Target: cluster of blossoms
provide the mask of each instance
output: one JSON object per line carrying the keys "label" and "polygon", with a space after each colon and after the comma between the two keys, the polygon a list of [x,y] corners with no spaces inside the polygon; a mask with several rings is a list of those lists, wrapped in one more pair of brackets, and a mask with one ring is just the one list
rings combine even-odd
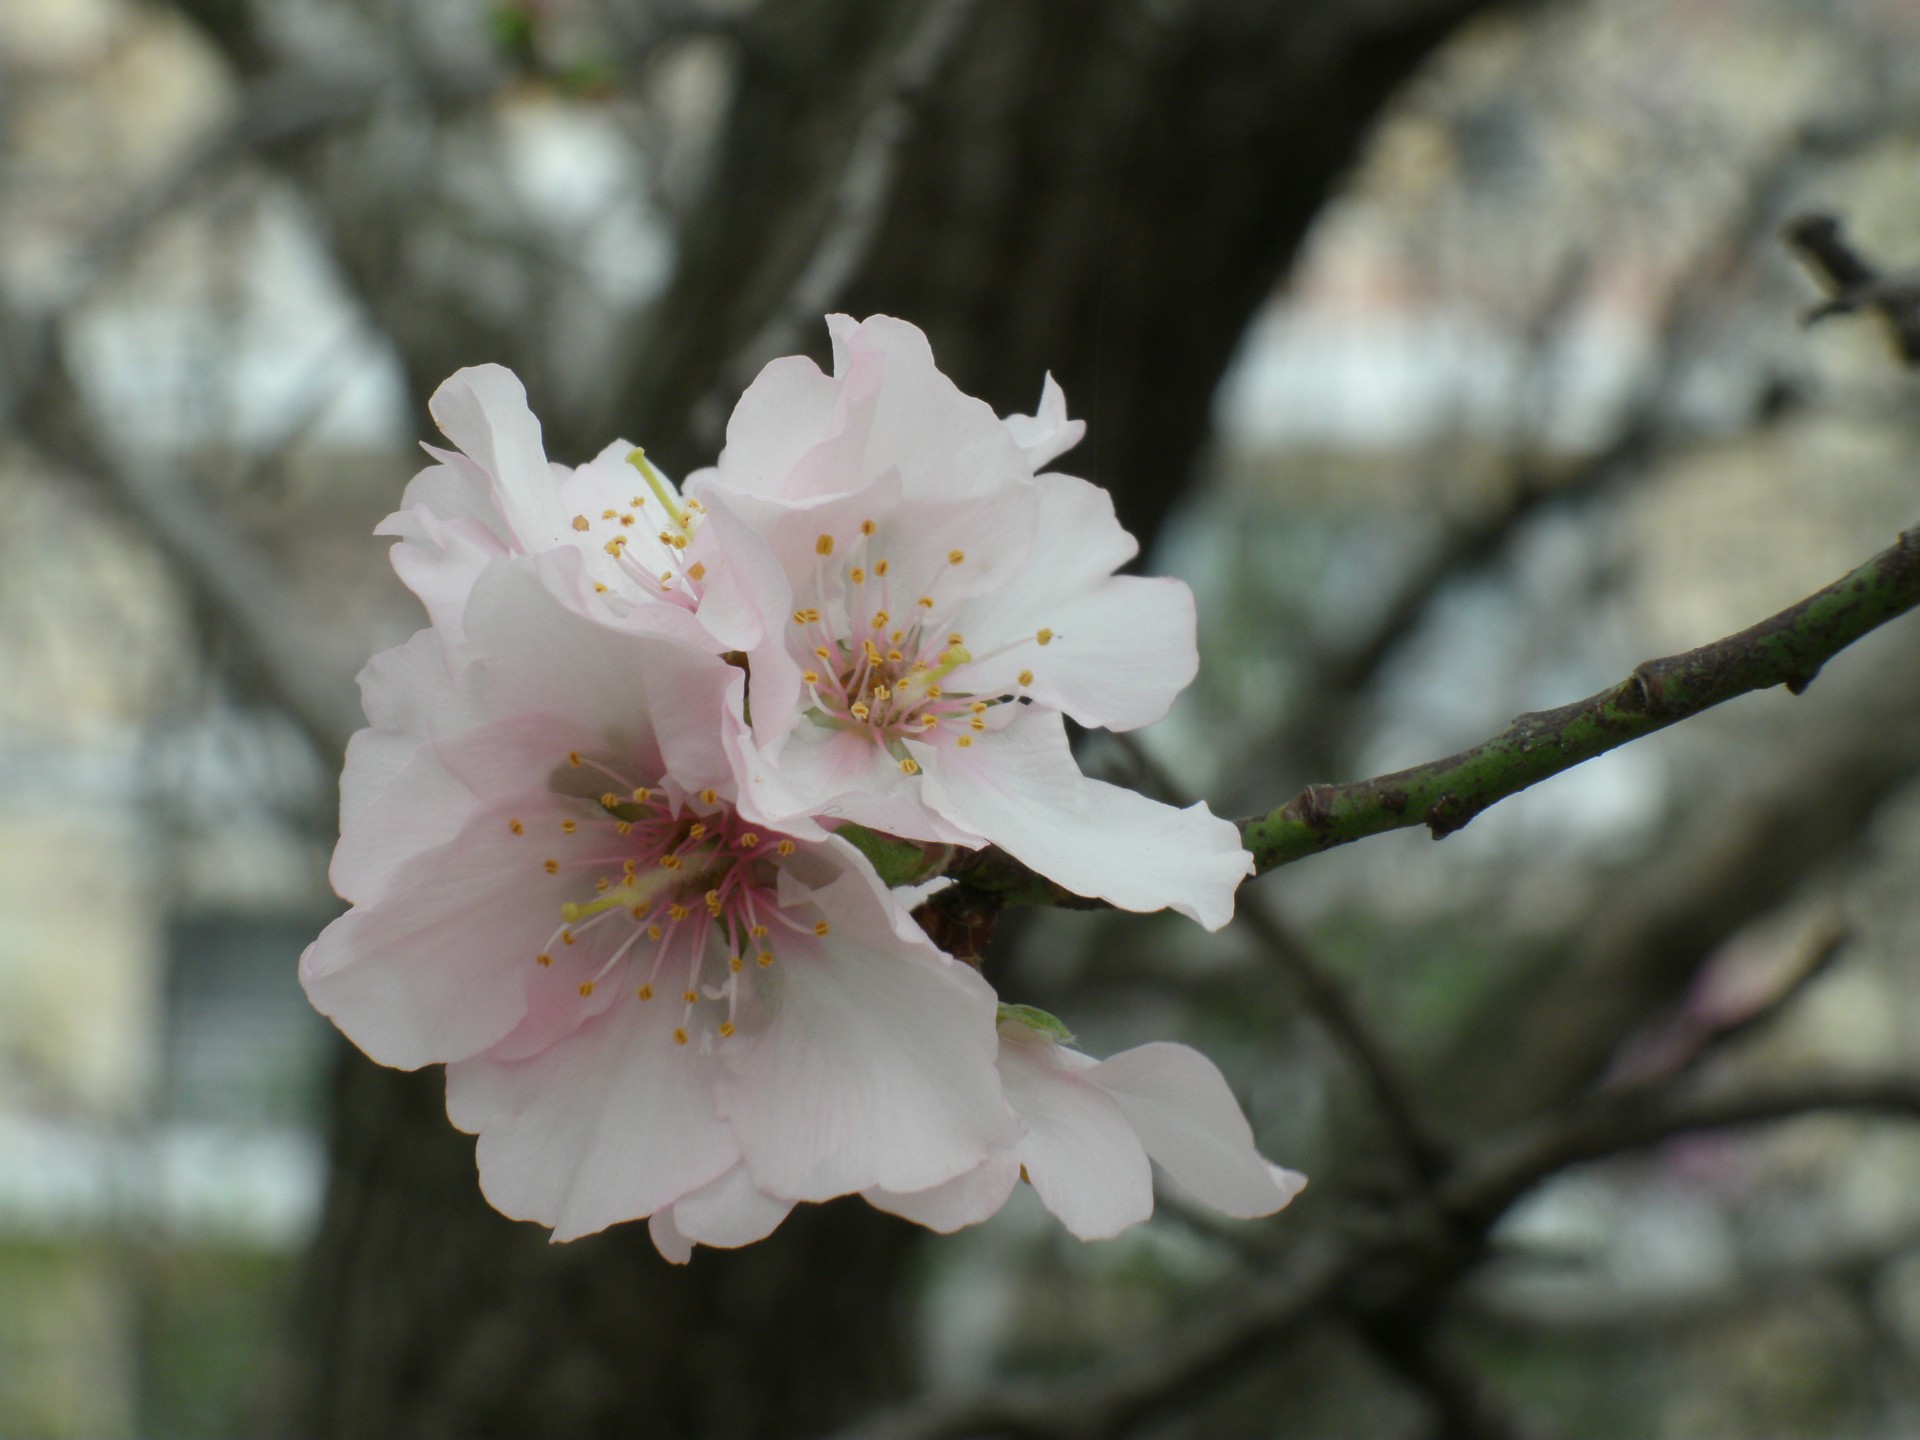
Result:
{"label": "cluster of blossoms", "polygon": [[385,524],[396,570],[427,606],[430,626],[370,663],[360,680],[369,724],[348,747],[333,885],[352,905],[302,957],[306,992],[374,1060],[403,1068],[445,1062],[451,1119],[476,1135],[483,1192],[503,1213],[549,1225],[558,1241],[642,1217],[668,1259],[765,1237],[797,1203],[850,1194],[944,1232],[994,1214],[1022,1176],[1076,1236],[1106,1237],[1148,1217],[1152,1160],[1191,1198],[1238,1217],[1273,1213],[1305,1182],[1265,1161],[1219,1070],[1188,1047],[1153,1043],[1098,1061],[1069,1047],[1057,1021],[1000,1000],[976,969],[939,951],[841,827],[851,822],[909,840],[1002,849],[1071,890],[1137,911],[1171,907],[1214,929],[1251,864],[1234,828],[1199,805],[1180,811],[1080,774],[1064,721],[1126,730],[1160,718],[1197,668],[1191,595],[1177,581],[1114,575],[1136,550],[1100,488],[1044,468],[1083,434],[1049,379],[1037,415],[1001,418],[939,374],[922,333],[898,320],[833,318],[834,374],[797,357],[771,363],[738,403],[719,462],[676,488],[624,440],[575,470],[549,462],[519,381],[498,366],[461,370],[435,393],[431,412],[449,440]]}

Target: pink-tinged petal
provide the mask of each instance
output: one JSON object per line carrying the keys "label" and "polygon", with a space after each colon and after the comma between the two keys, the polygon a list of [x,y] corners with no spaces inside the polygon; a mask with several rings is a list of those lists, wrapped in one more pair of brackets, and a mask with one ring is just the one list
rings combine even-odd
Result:
{"label": "pink-tinged petal", "polygon": [[567,534],[565,513],[543,449],[539,423],[528,406],[525,391],[515,374],[499,365],[482,365],[459,370],[436,390],[428,406],[438,426],[490,480],[495,504],[510,533],[526,550],[542,549],[563,542]]}
{"label": "pink-tinged petal", "polygon": [[482,1189],[492,1205],[511,1217],[552,1226],[556,1242],[578,1238],[615,1223],[646,1216],[705,1186],[737,1163],[738,1151],[712,1108],[711,1059],[672,1041],[682,1013],[677,1005],[639,1001],[627,993],[604,1012],[534,1057],[506,1063],[484,1055],[448,1066],[448,1112],[459,1127],[479,1132],[477,1152]]}
{"label": "pink-tinged petal", "polygon": [[424,628],[400,645],[372,656],[357,678],[364,712],[373,728],[424,738],[458,715],[456,678],[440,636]]}
{"label": "pink-tinged petal", "polygon": [[726,442],[718,469],[730,486],[753,493],[769,493],[779,487],[802,457],[836,431],[840,418],[835,411],[841,386],[803,355],[779,358],[766,365],[738,401],[728,423]]}
{"label": "pink-tinged petal", "polygon": [[1087,428],[1084,420],[1068,420],[1064,393],[1050,373],[1044,377],[1042,396],[1036,412],[1033,416],[1015,414],[1004,417],[1003,422],[1026,458],[1028,465],[1036,472],[1081,441]]}
{"label": "pink-tinged petal", "polygon": [[[388,893],[401,868],[411,859],[452,839],[480,805],[472,790],[444,768],[431,745],[409,736],[369,729],[357,732],[348,743],[342,780],[340,835],[328,872],[331,885],[339,896],[357,904],[370,904]],[[397,759],[398,770],[379,778]]]}
{"label": "pink-tinged petal", "polygon": [[693,1242],[679,1232],[674,1222],[672,1207],[655,1211],[648,1221],[649,1235],[661,1256],[671,1264],[684,1265],[690,1261],[694,1247]]}
{"label": "pink-tinged petal", "polygon": [[899,934],[892,913],[865,876],[849,875],[818,893],[819,908],[834,928],[826,942],[807,934],[777,938],[778,963],[762,974],[770,1012],[762,1029],[728,1042],[719,1099],[756,1187],[781,1198],[817,1200],[877,1187],[902,1192],[922,1190],[973,1168],[1019,1133],[994,1071],[996,998],[975,971]]}
{"label": "pink-tinged petal", "polygon": [[1007,1097],[1028,1131],[1012,1152],[1046,1208],[1080,1239],[1107,1239],[1150,1217],[1153,1207],[1151,1171],[1145,1150],[1115,1101],[1086,1077],[1084,1058],[1020,1027],[1008,1026],[1001,1045],[1000,1066]]}
{"label": "pink-tinged petal", "polygon": [[867,356],[884,356],[885,374],[867,432],[864,460],[870,474],[890,466],[898,468],[908,497],[958,499],[985,496],[1013,479],[1029,476],[1032,468],[1004,424],[985,403],[966,395],[936,368],[926,337],[916,326],[891,317],[877,315],[858,323],[838,314],[827,319],[834,343],[836,376],[845,374]]}
{"label": "pink-tinged petal", "polygon": [[1034,869],[1077,893],[1101,898],[1122,909],[1144,911],[1172,907],[1214,930],[1232,918],[1234,891],[1253,866],[1233,825],[1212,815],[1203,803],[1180,810],[1082,775],[1072,757],[1060,714],[1035,707],[1000,731],[985,730],[971,749],[937,746],[937,759],[925,766],[923,793],[927,805],[958,826],[982,835]]}
{"label": "pink-tinged petal", "polygon": [[907,1194],[871,1188],[863,1193],[866,1200],[875,1207],[944,1234],[987,1220],[1004,1206],[1019,1178],[1020,1165],[1011,1151],[997,1151],[977,1168],[942,1184]]}
{"label": "pink-tinged petal", "polygon": [[390,560],[398,577],[422,602],[433,625],[456,643],[462,636],[462,614],[471,586],[488,561],[509,552],[486,524],[475,518],[442,519],[423,509],[405,509],[388,518],[376,533],[395,535],[402,541],[391,549]]}
{"label": "pink-tinged petal", "polygon": [[852,821],[907,839],[978,846],[980,837],[943,819],[923,802],[918,779],[905,773],[898,762],[865,732],[822,725],[803,719],[789,739],[777,767],[754,763],[752,757],[742,756],[750,768],[742,783],[743,798],[752,793],[755,805],[769,813],[765,823],[787,826],[798,817],[817,816],[827,821]]}
{"label": "pink-tinged petal", "polygon": [[[1177,579],[1114,576],[1028,612],[1041,618],[1051,638],[1043,647],[1033,639],[1038,629],[1024,632],[1025,643],[987,664],[965,667],[955,673],[952,684],[980,694],[1018,693],[1045,707],[1061,710],[1085,726],[1125,731],[1153,723],[1166,715],[1178,693],[1192,681],[1198,666],[1195,608],[1190,588]],[[973,626],[971,617],[963,614],[957,623]]]}
{"label": "pink-tinged petal", "polygon": [[564,853],[554,840],[562,820],[577,810],[578,803],[537,792],[501,798],[475,811],[452,842],[402,865],[380,900],[335,919],[301,957],[300,976],[312,1003],[377,1062],[404,1068],[473,1055],[510,1033],[525,1011],[525,971],[555,929],[567,877],[544,874],[543,859]]}
{"label": "pink-tinged petal", "polygon": [[1113,1096],[1149,1154],[1190,1197],[1230,1217],[1249,1218],[1275,1213],[1298,1191],[1291,1180],[1281,1181],[1255,1147],[1252,1131],[1222,1074],[1209,1059],[1187,1046],[1162,1042],[1145,1045],[1108,1058],[1087,1072],[1087,1078]]}
{"label": "pink-tinged petal", "polygon": [[736,1248],[763,1239],[777,1228],[793,1208],[793,1202],[774,1198],[755,1189],[743,1165],[736,1165],[718,1179],[674,1203],[673,1222],[680,1234],[695,1242],[718,1248]]}
{"label": "pink-tinged petal", "polygon": [[470,643],[480,656],[463,674],[463,687],[477,713],[493,716],[539,713],[578,725],[580,738],[568,750],[613,737],[637,766],[655,773],[670,771],[688,789],[731,784],[731,766],[719,719],[739,710],[744,676],[718,657],[660,637],[616,631],[579,615],[557,600],[541,579],[541,567],[578,563],[565,553],[494,563],[476,585],[466,616]]}

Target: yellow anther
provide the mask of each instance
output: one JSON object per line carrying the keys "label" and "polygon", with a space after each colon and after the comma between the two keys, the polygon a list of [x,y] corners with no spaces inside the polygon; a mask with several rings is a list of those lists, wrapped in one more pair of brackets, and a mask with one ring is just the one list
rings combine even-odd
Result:
{"label": "yellow anther", "polygon": [[617,807],[621,802],[619,796],[613,792],[603,792],[599,798],[599,802],[603,808],[611,810]]}
{"label": "yellow anther", "polygon": [[778,842],[777,853],[782,856],[789,856],[795,853],[796,843],[790,839],[783,839]]}
{"label": "yellow anther", "polygon": [[706,513],[704,505],[696,499],[687,499],[684,503],[688,509],[696,513],[702,514]]}
{"label": "yellow anther", "polygon": [[636,508],[643,508],[645,504],[645,497],[636,495],[630,498],[629,504]]}
{"label": "yellow anther", "polygon": [[668,854],[661,857],[660,864],[663,868],[670,870],[677,870],[682,868],[682,860],[678,855]]}
{"label": "yellow anther", "polygon": [[737,844],[743,849],[751,849],[757,847],[761,839],[756,832],[747,831],[740,834]]}
{"label": "yellow anther", "polygon": [[817,921],[813,927],[814,933],[818,936],[823,938],[828,935],[830,928],[829,922],[824,920]]}
{"label": "yellow anther", "polygon": [[638,904],[631,907],[629,913],[632,919],[637,922],[643,921],[646,917],[647,913],[647,907],[643,904]]}
{"label": "yellow anther", "polygon": [[572,767],[578,767],[583,763],[581,755],[578,751],[569,751],[567,758],[568,765]]}
{"label": "yellow anther", "polygon": [[869,708],[864,702],[855,702],[850,708],[850,713],[856,718],[862,721],[869,719],[871,713]]}
{"label": "yellow anther", "polygon": [[752,938],[765,938],[769,933],[768,926],[757,924],[749,928],[749,933]]}
{"label": "yellow anther", "polygon": [[663,935],[662,928],[657,923],[649,925],[646,932],[649,939],[656,941],[660,940]]}
{"label": "yellow anther", "polygon": [[936,727],[939,723],[939,716],[931,714],[924,714],[921,718],[921,724],[924,730]]}
{"label": "yellow anther", "polygon": [[877,702],[882,702],[891,699],[891,690],[884,684],[876,684],[871,692],[873,699]]}
{"label": "yellow anther", "polygon": [[884,577],[888,574],[889,568],[889,563],[886,559],[882,558],[875,563],[874,570],[875,575],[879,577]]}
{"label": "yellow anther", "polygon": [[729,956],[728,965],[730,972],[735,973],[739,973],[744,967],[744,961],[738,954]]}
{"label": "yellow anther", "polygon": [[761,968],[766,968],[772,965],[774,958],[773,951],[763,950],[756,955],[757,965]]}
{"label": "yellow anther", "polygon": [[1054,633],[1048,628],[1043,628],[1037,631],[1035,638],[1038,644],[1044,647],[1050,643]]}
{"label": "yellow anther", "polygon": [[610,882],[608,878],[603,876],[596,880],[595,887],[597,893],[603,893],[609,888]]}
{"label": "yellow anther", "polygon": [[606,553],[616,558],[620,557],[626,544],[626,537],[622,535],[617,535],[603,546]]}
{"label": "yellow anther", "polygon": [[730,1021],[721,1024],[718,1028],[717,1033],[722,1038],[730,1038],[735,1032],[735,1025]]}
{"label": "yellow anther", "polygon": [[833,536],[826,534],[822,534],[817,537],[815,547],[817,555],[826,556],[833,554],[834,544]]}
{"label": "yellow anther", "polygon": [[871,627],[877,631],[884,630],[890,619],[889,613],[883,609],[875,613]]}
{"label": "yellow anther", "polygon": [[1023,670],[1018,677],[1018,684],[1022,687],[1026,687],[1031,685],[1033,681],[1033,673],[1029,670]]}
{"label": "yellow anther", "polygon": [[977,715],[985,712],[988,707],[986,702],[979,700],[974,700],[969,706],[970,712]]}
{"label": "yellow anther", "polygon": [[704,900],[709,907],[717,907],[720,903],[720,892],[716,889],[710,889],[705,893]]}
{"label": "yellow anther", "polygon": [[958,549],[949,551],[948,558],[950,564],[957,565],[963,563],[966,557],[964,552]]}
{"label": "yellow anther", "polygon": [[688,1038],[687,1033],[684,1028],[676,1028],[673,1033],[673,1037],[674,1041],[677,1045],[684,1046],[688,1043]]}
{"label": "yellow anther", "polygon": [[696,991],[691,988],[683,992],[683,1002],[690,1005],[697,1003],[699,997]]}
{"label": "yellow anther", "polygon": [[546,873],[550,875],[557,874],[560,867],[559,862],[555,859],[548,859],[543,862],[543,867]]}
{"label": "yellow anther", "polygon": [[921,766],[911,756],[901,759],[899,766],[902,772],[908,775],[914,775],[920,773]]}
{"label": "yellow anther", "polygon": [[695,562],[687,571],[688,577],[697,582],[703,579],[706,572],[704,562]]}
{"label": "yellow anther", "polygon": [[689,543],[687,537],[683,535],[674,535],[669,542],[676,550],[685,550]]}
{"label": "yellow anther", "polygon": [[926,596],[922,596],[915,602],[920,608],[931,609],[934,604],[933,598]]}
{"label": "yellow anther", "polygon": [[595,591],[599,593],[607,593],[609,587],[597,581],[593,583]]}
{"label": "yellow anther", "polygon": [[961,734],[956,739],[956,745],[960,748],[969,748],[973,743],[972,736],[968,734]]}
{"label": "yellow anther", "polygon": [[552,966],[553,958],[550,953],[542,952],[536,956],[537,964],[544,968]]}
{"label": "yellow anther", "polygon": [[651,798],[651,790],[647,787],[637,787],[632,792],[631,798],[636,804],[647,804]]}
{"label": "yellow anther", "polygon": [[576,939],[572,931],[563,928],[560,937],[564,945],[570,946],[576,943]]}
{"label": "yellow anther", "polygon": [[562,821],[560,827],[563,833],[570,835],[577,832],[577,823],[573,820],[569,818]]}
{"label": "yellow anther", "polygon": [[897,663],[904,659],[903,652],[896,648],[890,648],[886,653],[887,661]]}
{"label": "yellow anther", "polygon": [[602,511],[601,519],[614,519],[617,513],[614,509],[608,508]]}
{"label": "yellow anther", "polygon": [[926,695],[930,700],[937,700],[943,697],[943,690],[936,684],[932,684],[927,687]]}
{"label": "yellow anther", "polygon": [[959,647],[964,645],[964,636],[959,632],[952,632],[947,637],[947,645],[950,647]]}
{"label": "yellow anther", "polygon": [[580,532],[588,531],[591,523],[585,515],[576,515],[571,522],[573,529]]}
{"label": "yellow anther", "polygon": [[637,988],[636,993],[637,998],[643,1002],[648,1001],[653,997],[653,987],[649,984],[643,983]]}
{"label": "yellow anther", "polygon": [[631,822],[621,820],[616,825],[616,832],[623,836],[631,833],[633,827]]}
{"label": "yellow anther", "polygon": [[631,527],[635,522],[635,517],[629,513],[623,514],[619,517],[619,523],[624,527]]}
{"label": "yellow anther", "polygon": [[699,792],[699,797],[702,802],[708,805],[716,804],[718,798],[716,790],[710,787]]}
{"label": "yellow anther", "polygon": [[668,910],[670,919],[676,922],[685,920],[688,916],[689,912],[686,907],[676,902],[669,905]]}
{"label": "yellow anther", "polygon": [[815,685],[819,683],[821,678],[818,672],[810,670],[803,672],[803,682],[809,685]]}
{"label": "yellow anther", "polygon": [[594,992],[595,987],[593,981],[590,980],[581,982],[578,988],[578,992],[581,997],[590,997]]}
{"label": "yellow anther", "polygon": [[814,651],[815,656],[823,661],[827,661],[831,659],[831,652],[825,647],[816,647]]}
{"label": "yellow anther", "polygon": [[849,573],[850,582],[856,585],[863,584],[866,577],[866,572],[860,567],[853,567]]}
{"label": "yellow anther", "polygon": [[862,535],[869,536],[873,535],[876,531],[877,527],[876,522],[871,519],[866,519],[861,522],[860,529]]}
{"label": "yellow anther", "polygon": [[986,723],[981,716],[975,715],[969,721],[969,728],[976,732],[983,731],[986,727]]}
{"label": "yellow anther", "polygon": [[689,829],[688,835],[690,839],[699,839],[704,837],[707,832],[706,827],[702,822],[695,822]]}
{"label": "yellow anther", "polygon": [[510,819],[509,826],[511,833],[517,836],[524,834],[524,825],[519,819]]}

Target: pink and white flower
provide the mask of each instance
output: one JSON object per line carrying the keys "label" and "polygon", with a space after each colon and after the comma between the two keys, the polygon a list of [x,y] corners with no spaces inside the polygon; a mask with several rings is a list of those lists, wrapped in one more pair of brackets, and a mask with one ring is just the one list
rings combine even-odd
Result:
{"label": "pink and white flower", "polygon": [[401,505],[375,532],[399,537],[390,554],[397,573],[424,602],[433,626],[449,644],[463,635],[463,613],[475,580],[490,559],[571,549],[582,562],[564,575],[566,603],[605,624],[666,634],[717,653],[752,647],[785,610],[773,566],[753,537],[725,518],[712,522],[699,501],[685,498],[632,444],[618,439],[576,469],[547,461],[539,426],[517,376],[495,364],[456,371],[431,397],[430,412],[456,449],[425,447],[437,462],[413,477]]}
{"label": "pink and white flower", "polygon": [[740,1244],[795,1203],[873,1188],[917,1192],[973,1170],[1020,1135],[996,1074],[995,996],[978,974],[934,949],[853,848],[804,818],[777,829],[734,786],[744,674],[718,657],[671,640],[594,623],[557,598],[579,579],[580,556],[564,554],[486,564],[471,586],[457,655],[428,632],[370,664],[362,679],[372,726],[350,749],[334,881],[355,903],[302,956],[301,977],[313,1002],[376,1061],[406,1068],[447,1061],[450,1116],[478,1136],[482,1189],[505,1214],[541,1221],[561,1240],[674,1207],[658,1235]]}
{"label": "pink and white flower", "polygon": [[743,781],[771,814],[837,816],[911,839],[999,847],[1068,888],[1135,911],[1174,907],[1215,929],[1231,916],[1233,891],[1252,866],[1234,827],[1198,805],[1180,811],[1083,776],[1069,751],[1064,719],[1126,731],[1159,719],[1197,670],[1192,594],[1177,580],[1115,575],[1137,552],[1104,491],[1070,475],[1036,471],[1081,436],[1050,379],[1037,416],[1002,420],[938,372],[923,333],[899,320],[833,318],[835,373],[830,378],[800,356],[770,363],[738,404],[718,466],[690,477],[687,488],[715,518],[730,514],[761,540],[787,585],[787,612],[748,647],[753,725],[760,752]]}
{"label": "pink and white flower", "polygon": [[1270,1164],[1258,1152],[1249,1126],[1218,1067],[1197,1051],[1177,1043],[1150,1043],[1098,1061],[1011,1014],[1000,1024],[999,1066],[1007,1097],[1025,1126],[1025,1135],[975,1169],[946,1183],[907,1195],[868,1190],[869,1202],[944,1233],[979,1222],[998,1211],[1024,1175],[1048,1210],[1080,1239],[1108,1238],[1149,1218],[1153,1210],[1151,1163],[1158,1165],[1189,1200],[1233,1218],[1269,1216],[1288,1204],[1307,1184],[1304,1175]]}

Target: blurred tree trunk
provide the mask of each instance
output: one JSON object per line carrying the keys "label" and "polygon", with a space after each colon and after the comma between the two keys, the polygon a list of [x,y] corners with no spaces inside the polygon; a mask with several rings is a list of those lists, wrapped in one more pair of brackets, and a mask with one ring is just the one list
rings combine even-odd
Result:
{"label": "blurred tree trunk", "polygon": [[[1121,5],[1105,0],[991,0],[968,9],[952,52],[913,100],[876,231],[832,302],[854,312],[890,311],[927,328],[944,369],[1002,411],[1031,408],[1050,368],[1092,430],[1072,468],[1112,488],[1123,520],[1148,543],[1194,472],[1214,389],[1254,308],[1273,287],[1385,100],[1449,29],[1483,0],[1193,0]],[[276,1433],[330,1436],[814,1435],[914,1382],[905,1278],[917,1232],[856,1203],[802,1209],[770,1240],[740,1253],[700,1252],[685,1270],[661,1263],[637,1224],[561,1248],[488,1210],[475,1188],[471,1141],[447,1125],[439,1075],[385,1071],[344,1056],[334,1103],[331,1192],[311,1262]],[[408,178],[406,155],[373,126],[276,151],[421,394],[457,365],[498,358],[527,374],[556,459],[580,460],[616,431],[641,437],[678,472],[706,458],[700,423],[842,214],[832,197],[890,65],[924,12],[892,0],[775,0],[752,12],[739,46],[739,80],[712,182],[685,221],[672,289],[636,329],[633,350],[593,394],[550,405],[536,317],[500,326],[423,303],[402,272],[413,208],[395,198],[434,181],[430,160]],[[181,0],[244,73],[274,68],[250,9],[235,0]],[[794,339],[819,353],[826,339],[817,319]]]}

